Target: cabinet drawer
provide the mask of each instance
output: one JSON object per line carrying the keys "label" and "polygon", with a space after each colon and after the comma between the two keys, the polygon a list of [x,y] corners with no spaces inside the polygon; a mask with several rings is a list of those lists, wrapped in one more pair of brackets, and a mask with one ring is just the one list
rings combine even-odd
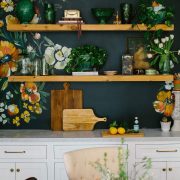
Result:
{"label": "cabinet drawer", "polygon": [[46,159],[46,146],[27,146],[29,145],[25,146],[21,145],[19,146],[0,146],[0,158],[3,159],[9,159],[7,158],[14,159],[20,159],[18,158],[27,159]]}
{"label": "cabinet drawer", "polygon": [[[118,149],[119,145],[92,145],[76,146],[71,146],[73,145],[67,146],[60,146],[56,145],[58,146],[54,146],[54,158],[57,159],[63,159],[64,153],[71,151],[83,149],[87,148],[100,147],[117,147]],[[122,145],[124,149],[128,150],[127,149],[127,145]]]}
{"label": "cabinet drawer", "polygon": [[180,144],[169,144],[155,145],[151,144],[153,145],[136,145],[136,158],[141,158],[141,159],[145,157],[152,158],[160,159],[161,158],[180,158]]}

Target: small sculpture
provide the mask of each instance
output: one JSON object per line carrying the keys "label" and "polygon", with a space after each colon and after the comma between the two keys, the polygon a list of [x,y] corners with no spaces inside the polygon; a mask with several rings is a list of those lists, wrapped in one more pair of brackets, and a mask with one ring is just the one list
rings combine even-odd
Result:
{"label": "small sculpture", "polygon": [[113,24],[121,24],[121,22],[118,11],[117,11],[115,15],[114,14],[115,17],[115,21],[114,19]]}

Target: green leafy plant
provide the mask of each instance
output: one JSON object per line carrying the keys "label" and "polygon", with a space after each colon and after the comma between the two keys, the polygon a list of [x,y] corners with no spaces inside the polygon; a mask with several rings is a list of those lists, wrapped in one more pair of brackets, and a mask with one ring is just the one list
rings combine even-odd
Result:
{"label": "green leafy plant", "polygon": [[149,0],[139,0],[137,13],[138,23],[140,23],[144,24],[150,29],[156,25],[159,24],[163,23],[167,25],[167,26],[171,26],[171,21],[174,16],[173,9],[170,7],[166,7],[163,0],[153,0],[155,1]]}
{"label": "green leafy plant", "polygon": [[69,57],[68,57],[70,60],[67,64],[65,68],[65,71],[69,73],[72,72],[76,72],[87,71],[91,70],[92,71],[95,67],[98,71],[105,63],[107,58],[107,51],[96,46],[92,45],[84,45],[80,47],[73,48]]}
{"label": "green leafy plant", "polygon": [[[137,179],[141,180],[150,179],[151,177],[149,172],[152,166],[152,163],[150,158],[144,157],[141,162],[139,162],[134,165],[133,172],[132,171],[128,177],[127,168],[129,152],[127,150],[123,149],[123,146],[119,146],[118,149],[118,158],[117,156],[118,162],[118,173],[116,174],[112,172],[112,171],[108,165],[108,153],[106,152],[104,152],[103,157],[103,162],[100,162],[100,160],[93,162],[88,163],[97,170],[100,174],[100,179],[103,180],[139,180]],[[124,142],[124,139],[121,139],[123,145]]]}

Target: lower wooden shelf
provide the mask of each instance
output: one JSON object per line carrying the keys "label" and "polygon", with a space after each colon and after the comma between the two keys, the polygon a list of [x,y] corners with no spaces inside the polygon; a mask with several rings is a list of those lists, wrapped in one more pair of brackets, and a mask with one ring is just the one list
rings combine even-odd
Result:
{"label": "lower wooden shelf", "polygon": [[53,75],[51,76],[11,76],[8,78],[9,82],[129,82],[148,82],[152,81],[156,82],[167,81],[173,81],[173,75],[118,75],[108,76],[104,75],[92,76],[84,76],[58,75]]}

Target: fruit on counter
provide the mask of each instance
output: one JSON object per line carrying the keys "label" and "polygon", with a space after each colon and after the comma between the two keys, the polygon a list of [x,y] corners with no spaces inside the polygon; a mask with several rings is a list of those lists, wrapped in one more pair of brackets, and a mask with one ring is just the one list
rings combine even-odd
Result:
{"label": "fruit on counter", "polygon": [[114,135],[118,133],[118,129],[115,127],[110,127],[109,130],[110,134]]}
{"label": "fruit on counter", "polygon": [[121,127],[118,128],[118,133],[121,135],[125,134],[126,132],[125,128]]}

